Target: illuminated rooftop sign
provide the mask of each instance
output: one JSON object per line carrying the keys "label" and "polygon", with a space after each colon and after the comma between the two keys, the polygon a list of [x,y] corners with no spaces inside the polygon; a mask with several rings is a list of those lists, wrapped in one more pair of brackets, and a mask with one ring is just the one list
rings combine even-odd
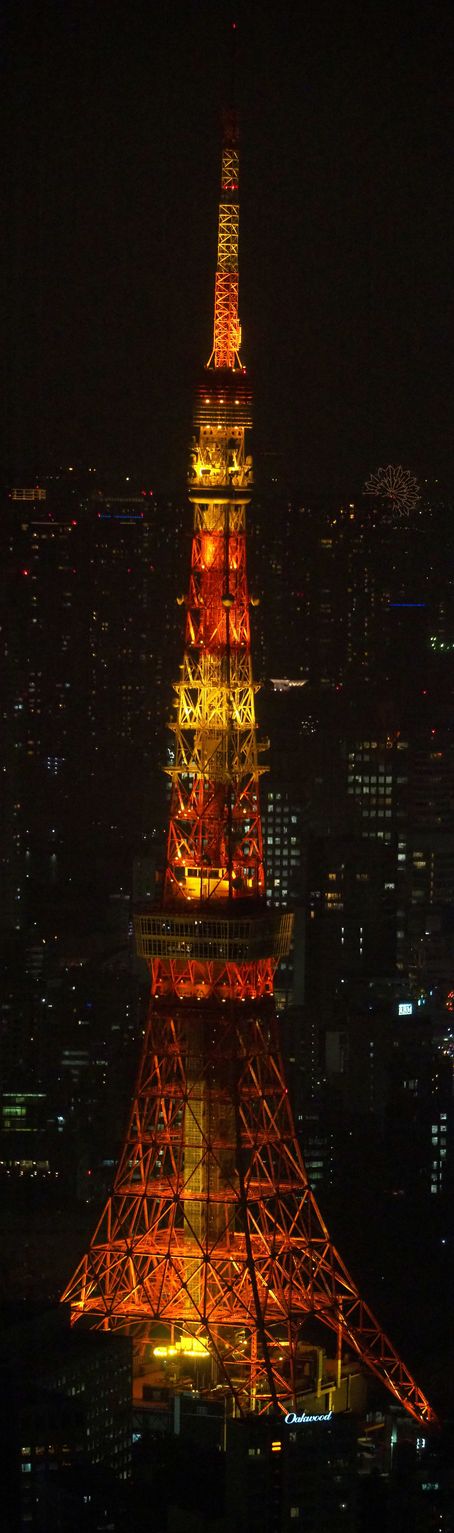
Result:
{"label": "illuminated rooftop sign", "polygon": [[307,685],[307,678],[303,679],[277,678],[271,678],[272,687],[277,691],[286,691],[295,689],[299,689]]}
{"label": "illuminated rooftop sign", "polygon": [[10,490],[10,498],[14,501],[20,501],[24,502],[31,501],[46,501],[46,488],[36,486],[32,487],[15,487]]}
{"label": "illuminated rooftop sign", "polygon": [[298,1424],[307,1424],[315,1422],[326,1422],[332,1420],[333,1412],[332,1410],[325,1413],[318,1414],[314,1413],[312,1414],[304,1412],[300,1415],[292,1412],[287,1414],[284,1419],[286,1425],[292,1426]]}

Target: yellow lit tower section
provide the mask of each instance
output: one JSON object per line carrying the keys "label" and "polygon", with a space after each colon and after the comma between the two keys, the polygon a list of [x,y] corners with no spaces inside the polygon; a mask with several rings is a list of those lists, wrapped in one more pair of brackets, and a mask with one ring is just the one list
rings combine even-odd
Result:
{"label": "yellow lit tower section", "polygon": [[235,114],[225,115],[212,352],[197,389],[193,440],[189,476],[190,498],[195,509],[189,594],[184,600],[187,608],[184,658],[176,691],[171,805],[164,892],[164,906],[178,909],[196,900],[202,904],[263,899],[265,885],[258,787],[260,772],[255,722],[255,705],[250,650],[249,600],[246,569],[246,508],[251,496],[252,460],[246,449],[246,429],[252,425],[250,387],[239,354],[241,335],[238,312],[239,165]]}

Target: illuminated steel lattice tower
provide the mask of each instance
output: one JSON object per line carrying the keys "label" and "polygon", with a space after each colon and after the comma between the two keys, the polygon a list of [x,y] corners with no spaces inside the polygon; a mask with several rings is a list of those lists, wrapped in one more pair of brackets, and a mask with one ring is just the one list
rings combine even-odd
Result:
{"label": "illuminated steel lattice tower", "polygon": [[331,1241],[308,1182],[295,1131],[282,1064],[272,979],[279,958],[290,950],[292,915],[267,910],[259,800],[260,767],[250,646],[249,600],[246,569],[246,510],[251,494],[251,459],[246,450],[246,433],[251,424],[251,392],[241,361],[238,313],[238,149],[235,117],[228,116],[224,130],[213,350],[197,388],[194,437],[189,479],[194,518],[190,580],[187,598],[184,658],[176,688],[169,833],[161,906],[142,911],[136,918],[137,951],[147,960],[151,977],[150,1012],[129,1125],[112,1192],[89,1247],[65,1293],[76,1319],[84,1314],[100,1327],[135,1329],[153,1352],[194,1353],[206,1388],[223,1385],[239,1411],[295,1408],[303,1393],[305,1324],[314,1315],[334,1331],[339,1361],[344,1341],[417,1420],[432,1420],[430,1406],[364,1302]]}

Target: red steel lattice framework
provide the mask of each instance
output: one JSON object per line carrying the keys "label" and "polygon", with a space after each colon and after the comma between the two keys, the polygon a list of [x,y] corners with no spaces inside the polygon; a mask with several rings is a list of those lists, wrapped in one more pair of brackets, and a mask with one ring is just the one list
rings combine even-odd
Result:
{"label": "red steel lattice framework", "polygon": [[140,911],[136,919],[137,947],[152,975],[150,1012],[129,1125],[112,1192],[85,1255],[62,1298],[71,1304],[74,1321],[85,1314],[99,1327],[133,1329],[155,1356],[193,1353],[207,1389],[217,1383],[240,1412],[296,1409],[307,1385],[303,1379],[305,1325],[313,1315],[335,1333],[338,1360],[345,1342],[417,1421],[433,1421],[432,1409],[366,1304],[334,1246],[310,1188],[295,1131],[282,1062],[272,981],[279,958],[290,950],[292,915],[267,909],[259,800],[260,767],[250,646],[249,599],[246,568],[246,514],[253,468],[246,448],[246,432],[251,423],[250,388],[239,357],[238,284],[238,151],[236,121],[230,114],[224,132],[213,350],[198,387],[189,479],[194,525],[186,621],[184,656],[175,696],[168,847],[161,906]]}

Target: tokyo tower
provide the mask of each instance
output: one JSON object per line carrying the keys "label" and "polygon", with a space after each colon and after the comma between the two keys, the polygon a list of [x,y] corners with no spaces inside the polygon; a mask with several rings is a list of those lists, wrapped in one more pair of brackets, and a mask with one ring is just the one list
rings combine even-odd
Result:
{"label": "tokyo tower", "polygon": [[303,1377],[307,1324],[314,1318],[335,1333],[338,1361],[345,1344],[418,1422],[434,1421],[433,1410],[363,1299],[331,1240],[311,1190],[297,1139],[281,1056],[272,980],[277,965],[291,947],[292,914],[267,909],[259,796],[261,772],[250,642],[250,603],[246,567],[246,513],[251,496],[252,462],[245,442],[251,423],[251,390],[242,361],[238,301],[239,162],[236,116],[229,112],[224,121],[212,353],[197,385],[189,486],[194,519],[188,595],[179,599],[186,609],[184,653],[175,698],[167,854],[160,904],[140,911],[136,918],[137,951],[147,962],[152,981],[149,1017],[127,1133],[111,1193],[89,1246],[62,1298],[71,1305],[73,1321],[87,1316],[97,1328],[131,1330],[152,1355],[194,1356],[205,1389],[223,1388],[232,1409],[240,1413],[296,1410],[307,1386]]}

